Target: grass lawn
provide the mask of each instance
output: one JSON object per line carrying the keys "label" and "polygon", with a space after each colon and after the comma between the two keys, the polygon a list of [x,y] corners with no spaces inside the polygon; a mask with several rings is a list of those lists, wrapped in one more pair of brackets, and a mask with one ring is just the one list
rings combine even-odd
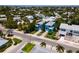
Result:
{"label": "grass lawn", "polygon": [[1,46],[0,47],[0,52],[3,52],[4,51],[13,44],[12,41],[13,40],[9,40],[7,43]]}
{"label": "grass lawn", "polygon": [[37,35],[39,36],[43,33],[45,32],[43,31],[42,31],[38,34]]}
{"label": "grass lawn", "polygon": [[23,41],[17,38],[13,38],[14,44],[15,45],[16,45],[22,42]]}
{"label": "grass lawn", "polygon": [[49,33],[45,36],[48,38],[57,40],[56,36],[55,38],[56,32],[52,32],[50,33]]}
{"label": "grass lawn", "polygon": [[31,34],[33,34],[37,32],[38,31],[32,31]]}
{"label": "grass lawn", "polygon": [[25,52],[29,53],[35,45],[36,44],[28,43],[27,43],[22,50]]}

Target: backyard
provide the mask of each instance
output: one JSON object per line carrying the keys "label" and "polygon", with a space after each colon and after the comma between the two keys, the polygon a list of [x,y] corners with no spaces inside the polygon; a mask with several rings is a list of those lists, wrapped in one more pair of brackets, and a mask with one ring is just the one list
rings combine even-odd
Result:
{"label": "backyard", "polygon": [[22,50],[25,52],[29,53],[35,45],[36,44],[28,43],[27,43]]}

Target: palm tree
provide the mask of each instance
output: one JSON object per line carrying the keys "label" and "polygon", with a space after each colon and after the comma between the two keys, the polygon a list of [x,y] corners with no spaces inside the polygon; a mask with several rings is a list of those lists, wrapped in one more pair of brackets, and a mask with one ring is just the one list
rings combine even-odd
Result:
{"label": "palm tree", "polygon": [[41,44],[41,47],[46,47],[46,43],[45,42],[41,42],[40,46]]}
{"label": "palm tree", "polygon": [[56,48],[57,52],[62,53],[64,52],[64,47],[59,45],[57,45]]}

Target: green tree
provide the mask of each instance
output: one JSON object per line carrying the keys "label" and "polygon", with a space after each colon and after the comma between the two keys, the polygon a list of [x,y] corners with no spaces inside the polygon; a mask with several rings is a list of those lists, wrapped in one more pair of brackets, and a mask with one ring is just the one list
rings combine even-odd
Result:
{"label": "green tree", "polygon": [[16,29],[17,27],[17,23],[14,21],[10,19],[8,19],[5,23],[5,27],[11,29]]}
{"label": "green tree", "polygon": [[57,50],[56,48],[57,52],[63,53],[61,52],[64,52],[64,47],[59,45],[56,46]]}

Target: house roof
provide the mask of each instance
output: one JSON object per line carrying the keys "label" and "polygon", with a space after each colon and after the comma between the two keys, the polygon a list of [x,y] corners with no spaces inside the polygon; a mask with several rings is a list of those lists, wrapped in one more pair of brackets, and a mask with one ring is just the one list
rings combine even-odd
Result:
{"label": "house roof", "polygon": [[55,21],[56,18],[52,16],[50,17],[46,17],[43,19],[42,20],[47,22],[50,21]]}
{"label": "house roof", "polygon": [[0,15],[0,17],[6,17],[6,15]]}
{"label": "house roof", "polygon": [[6,43],[9,41],[2,38],[0,38],[0,46],[1,46]]}
{"label": "house roof", "polygon": [[29,19],[33,19],[34,17],[31,15],[30,15],[25,16]]}
{"label": "house roof", "polygon": [[45,15],[39,13],[34,15],[36,15],[36,16],[40,17],[45,18]]}
{"label": "house roof", "polygon": [[75,31],[79,31],[79,25],[70,25],[63,23],[61,23],[60,28],[71,30]]}
{"label": "house roof", "polygon": [[20,19],[22,17],[16,16],[18,17],[14,17],[13,19]]}
{"label": "house roof", "polygon": [[44,25],[46,25],[51,26],[55,24],[55,22],[49,22]]}

